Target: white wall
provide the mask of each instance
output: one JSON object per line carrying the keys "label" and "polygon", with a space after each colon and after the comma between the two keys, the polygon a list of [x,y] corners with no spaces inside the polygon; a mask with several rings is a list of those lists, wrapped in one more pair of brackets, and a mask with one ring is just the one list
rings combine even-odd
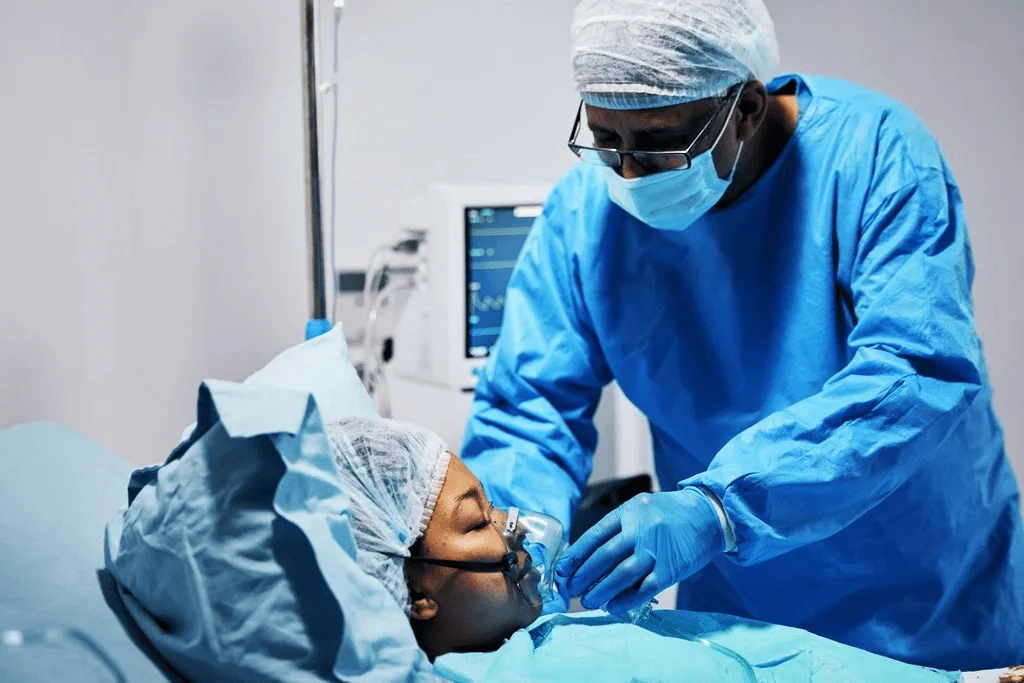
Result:
{"label": "white wall", "polygon": [[253,3],[242,0],[181,0],[172,3],[124,0],[0,2],[0,390],[0,427],[33,419],[52,419],[68,424],[138,463],[165,458],[183,427],[194,419],[195,390],[201,377],[240,378],[301,337],[307,304],[306,293],[298,6],[290,2]]}
{"label": "white wall", "polygon": [[[569,65],[569,27],[575,0],[551,0],[536,3],[436,2],[350,0],[341,29],[343,133],[341,140],[339,267],[361,268],[373,247],[388,238],[403,218],[405,201],[430,181],[551,181],[574,161],[564,146],[576,104]],[[1024,23],[1024,4],[1016,0],[988,0],[967,4],[950,0],[864,0],[854,3],[837,0],[767,0],[778,29],[784,68],[842,76],[901,98],[921,114],[944,148],[965,195],[978,270],[975,292],[979,325],[988,355],[998,407],[1018,471],[1024,472],[1024,363],[1015,349],[1016,331],[1024,328],[1024,285],[1018,275],[1024,256],[1024,232],[1017,227],[1015,195],[1024,184],[1024,129],[1016,119],[1023,103],[1024,53],[1019,36]]]}
{"label": "white wall", "polygon": [[575,160],[566,145],[578,99],[573,90],[569,62],[569,27],[575,0],[545,0],[541,2],[481,2],[477,0],[447,0],[443,2],[348,0],[340,31],[342,121],[339,194],[341,223],[337,253],[339,268],[363,268],[372,249],[388,238],[408,216],[408,199],[419,194],[427,182],[554,182]]}

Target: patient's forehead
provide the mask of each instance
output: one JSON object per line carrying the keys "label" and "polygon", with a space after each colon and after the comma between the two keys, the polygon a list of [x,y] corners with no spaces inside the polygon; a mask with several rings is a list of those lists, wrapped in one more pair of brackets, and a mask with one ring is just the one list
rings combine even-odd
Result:
{"label": "patient's forehead", "polygon": [[479,480],[458,457],[452,455],[445,480],[441,488],[423,537],[426,547],[434,547],[444,544],[458,534],[472,519],[478,519],[489,503]]}
{"label": "patient's forehead", "polygon": [[443,510],[454,513],[454,508],[467,493],[478,493],[482,500],[486,501],[481,483],[477,477],[473,474],[459,457],[452,455],[448,468],[447,474],[439,494],[435,510],[435,514]]}

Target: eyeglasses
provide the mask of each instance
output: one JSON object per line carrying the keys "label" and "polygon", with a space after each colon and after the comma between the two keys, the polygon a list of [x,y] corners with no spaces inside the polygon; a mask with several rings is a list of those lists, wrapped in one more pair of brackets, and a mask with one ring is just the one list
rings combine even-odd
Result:
{"label": "eyeglasses", "polygon": [[408,557],[404,560],[474,572],[502,572],[516,587],[523,600],[530,606],[534,607],[543,604],[545,596],[541,587],[542,581],[529,553],[525,550],[517,551],[512,548],[524,545],[526,532],[518,528],[520,512],[517,508],[498,508],[491,504],[488,509],[487,516],[490,523],[498,532],[506,551],[502,558],[494,561],[467,561],[418,556]]}
{"label": "eyeglasses", "polygon": [[[694,155],[693,150],[706,134],[728,104],[736,105],[745,84],[739,84],[734,94],[727,93],[713,115],[685,150],[667,151],[645,151],[590,147],[576,144],[576,140],[581,130],[582,115],[584,103],[580,102],[568,144],[569,149],[579,158],[585,162],[609,167],[616,170],[621,169],[626,157],[630,157],[647,173],[656,173],[669,170],[686,170],[690,168]],[[718,138],[724,133],[728,121],[723,126]]]}

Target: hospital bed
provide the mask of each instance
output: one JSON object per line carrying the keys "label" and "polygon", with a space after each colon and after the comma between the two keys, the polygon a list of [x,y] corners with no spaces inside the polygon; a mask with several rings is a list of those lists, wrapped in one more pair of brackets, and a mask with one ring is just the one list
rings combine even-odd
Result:
{"label": "hospital bed", "polygon": [[[133,469],[129,463],[70,429],[51,423],[31,423],[0,431],[0,579],[0,633],[58,626],[84,633],[117,664],[125,679],[131,683],[179,681],[123,617],[123,607],[104,570],[103,526],[126,501],[126,485]],[[79,680],[67,667],[85,666],[94,655],[83,648],[64,657],[53,657],[46,647],[40,650],[38,681]],[[0,681],[6,681],[5,664],[22,655],[0,646]]]}
{"label": "hospital bed", "polygon": [[[51,423],[31,423],[0,431],[0,551],[0,640],[13,632],[57,626],[85,634],[94,646],[115,662],[123,678],[98,679],[136,683],[182,682],[125,617],[124,608],[103,569],[103,526],[126,501],[126,484],[134,468],[126,461],[70,429]],[[74,660],[75,652],[62,657],[41,657],[34,673],[37,681],[85,680],[68,672],[82,672]],[[997,683],[1001,672],[966,673],[964,683]],[[5,681],[5,660],[10,662],[12,647],[0,645],[0,681]],[[88,648],[79,648],[76,654],[84,658],[96,658]]]}

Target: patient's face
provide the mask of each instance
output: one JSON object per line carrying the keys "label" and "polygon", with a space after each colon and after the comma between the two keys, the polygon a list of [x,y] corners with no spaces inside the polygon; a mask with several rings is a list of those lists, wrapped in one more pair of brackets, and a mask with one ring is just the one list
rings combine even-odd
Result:
{"label": "patient's face", "polygon": [[[528,605],[513,582],[501,572],[477,572],[417,563],[406,563],[412,599],[412,618],[421,644],[431,658],[453,651],[480,651],[496,647],[513,632],[530,624],[540,615],[541,607]],[[465,561],[498,561],[508,552],[499,531],[488,519],[489,502],[479,481],[458,457],[453,456],[430,522],[414,553],[427,557]]]}

